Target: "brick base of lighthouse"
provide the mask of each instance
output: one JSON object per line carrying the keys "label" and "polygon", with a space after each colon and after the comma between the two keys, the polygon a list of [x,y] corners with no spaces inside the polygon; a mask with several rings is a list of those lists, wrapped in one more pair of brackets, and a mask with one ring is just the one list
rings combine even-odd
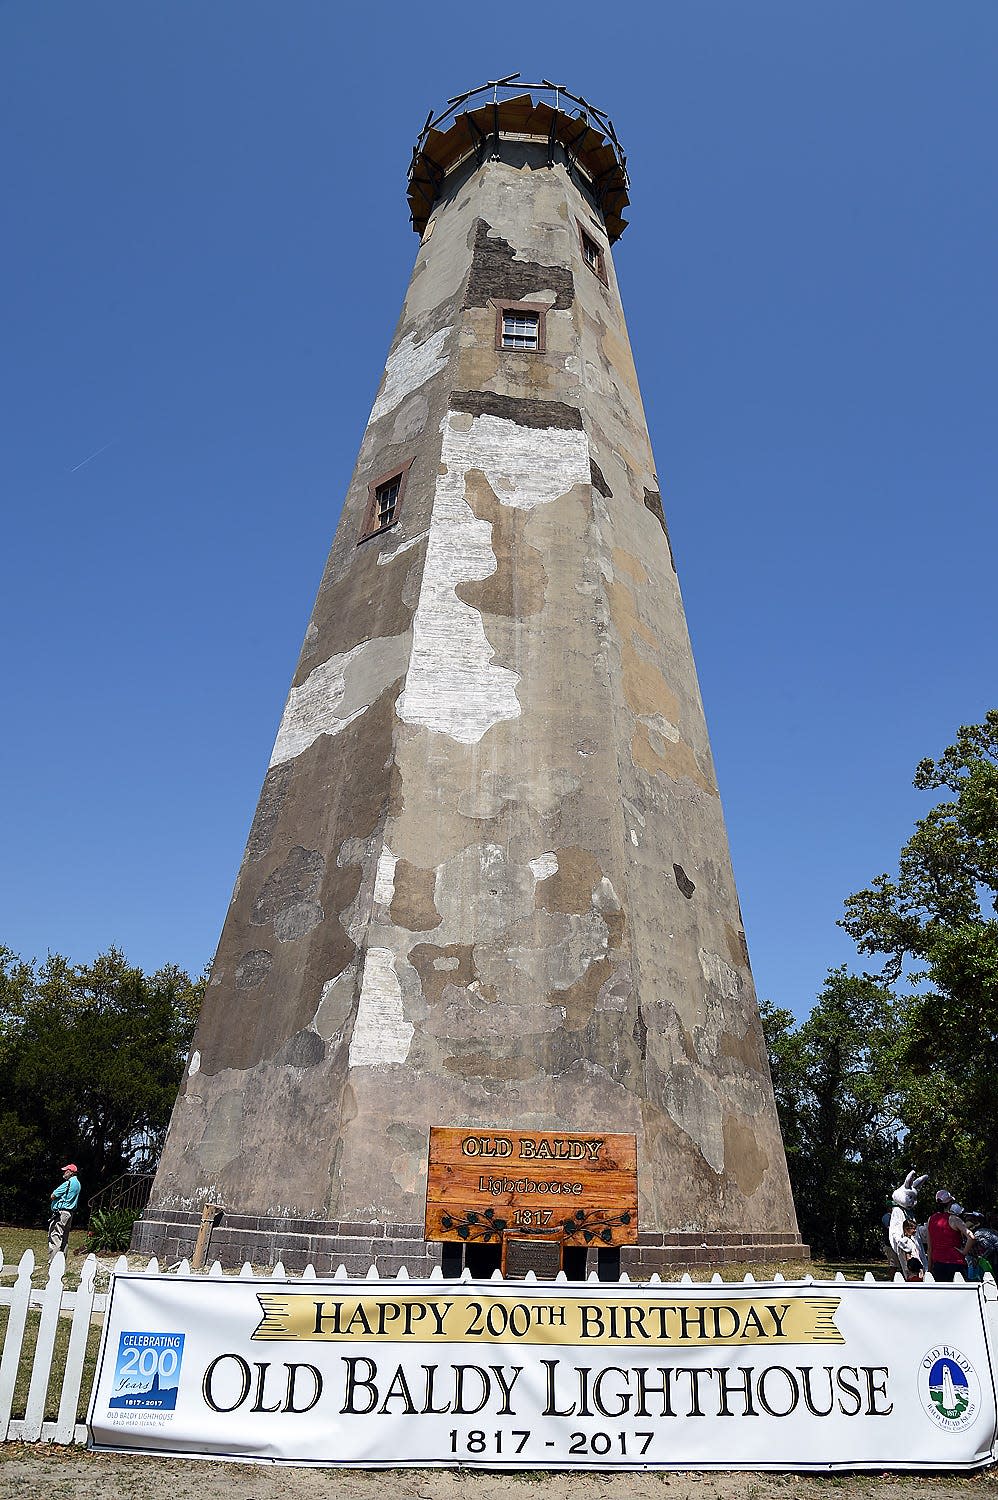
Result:
{"label": "brick base of lighthouse", "polygon": [[[279,1261],[290,1271],[301,1271],[310,1263],[319,1275],[330,1275],[342,1264],[350,1275],[365,1275],[373,1263],[382,1275],[395,1275],[402,1266],[415,1278],[426,1277],[442,1264],[444,1246],[424,1240],[422,1224],[386,1224],[292,1218],[283,1219],[225,1213],[211,1235],[209,1258],[231,1268],[245,1262],[268,1269]],[[620,1247],[620,1270],[636,1281],[656,1273],[668,1278],[684,1271],[707,1271],[733,1263],[755,1264],[809,1260],[809,1247],[787,1232],[747,1233],[723,1230],[707,1233],[689,1231],[639,1234],[637,1245]],[[201,1214],[174,1212],[165,1215],[152,1208],[135,1224],[132,1252],[157,1256],[164,1265],[191,1258],[201,1221]],[[586,1271],[597,1270],[596,1251],[590,1248]]]}

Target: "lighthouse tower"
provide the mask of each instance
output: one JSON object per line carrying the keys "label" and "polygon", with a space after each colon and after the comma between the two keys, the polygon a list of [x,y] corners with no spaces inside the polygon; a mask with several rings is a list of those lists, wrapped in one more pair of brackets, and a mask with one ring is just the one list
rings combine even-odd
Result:
{"label": "lighthouse tower", "polygon": [[136,1248],[176,1257],[190,1253],[206,1201],[221,1206],[211,1255],[265,1263],[429,1272],[442,1250],[423,1236],[430,1127],[617,1132],[637,1139],[639,1236],[620,1261],[632,1276],[680,1264],[802,1255],[698,683],[612,257],[629,197],[624,155],[608,118],[566,90],[506,82],[464,95],[422,130],[409,171],[409,203],[419,251],[279,728],[215,960],[194,1045]]}

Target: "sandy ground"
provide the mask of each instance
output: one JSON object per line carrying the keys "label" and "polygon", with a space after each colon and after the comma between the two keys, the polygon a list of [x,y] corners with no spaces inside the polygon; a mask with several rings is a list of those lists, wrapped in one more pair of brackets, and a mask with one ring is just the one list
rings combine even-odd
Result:
{"label": "sandy ground", "polygon": [[844,1500],[977,1500],[998,1500],[998,1469],[966,1475],[925,1474],[811,1475],[740,1473],[618,1473],[529,1471],[493,1474],[474,1471],[410,1469],[371,1471],[232,1464],[100,1454],[48,1445],[0,1444],[0,1493],[4,1500],[77,1500],[84,1494],[91,1500],[284,1500],[430,1500],[571,1500],[816,1500],[820,1496]]}

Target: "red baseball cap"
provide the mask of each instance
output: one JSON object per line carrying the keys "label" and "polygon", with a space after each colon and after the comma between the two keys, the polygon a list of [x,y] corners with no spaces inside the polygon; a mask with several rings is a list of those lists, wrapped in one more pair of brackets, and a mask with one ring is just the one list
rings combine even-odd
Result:
{"label": "red baseball cap", "polygon": [[64,1172],[68,1171],[74,1174],[78,1171],[76,1164],[70,1163],[60,1168]]}

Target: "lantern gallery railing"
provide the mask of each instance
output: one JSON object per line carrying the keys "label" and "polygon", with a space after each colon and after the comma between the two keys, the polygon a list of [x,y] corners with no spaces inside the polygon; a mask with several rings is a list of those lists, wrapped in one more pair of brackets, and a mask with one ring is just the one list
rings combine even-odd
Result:
{"label": "lantern gallery railing", "polygon": [[610,117],[584,97],[546,79],[536,83],[524,82],[514,73],[452,97],[438,114],[430,110],[414,147],[408,177],[410,212],[414,229],[422,235],[446,175],[473,155],[480,165],[489,154],[497,154],[500,137],[530,137],[546,141],[549,166],[561,151],[571,170],[579,171],[603,215],[611,243],[618,238],[627,222],[620,216],[628,201],[627,159]]}

